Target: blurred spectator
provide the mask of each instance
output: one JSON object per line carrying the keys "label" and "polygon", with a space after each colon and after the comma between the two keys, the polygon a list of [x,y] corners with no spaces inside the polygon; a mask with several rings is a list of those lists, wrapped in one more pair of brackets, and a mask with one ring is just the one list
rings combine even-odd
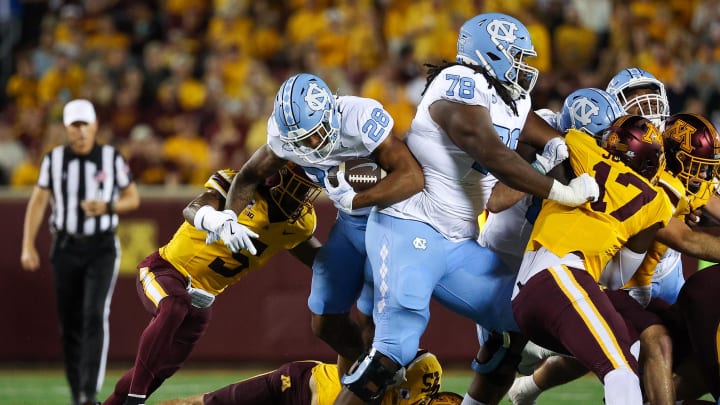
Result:
{"label": "blurred spectator", "polygon": [[128,140],[131,131],[134,126],[141,121],[141,115],[142,113],[139,102],[139,91],[130,87],[124,87],[119,89],[113,105],[110,110],[108,119],[114,135],[117,147]]}
{"label": "blurred spectator", "polygon": [[100,116],[102,111],[107,111],[113,103],[116,95],[113,83],[109,78],[105,64],[100,60],[94,59],[87,64],[85,72],[85,79],[78,91],[78,96],[92,101]]}
{"label": "blurred spectator", "polygon": [[[425,84],[425,64],[455,59],[457,24],[480,12],[505,12],[519,18],[529,29],[539,58],[528,61],[541,71],[533,97],[534,108],[555,106],[577,87],[603,87],[616,72],[629,66],[641,66],[666,83],[673,112],[686,108],[701,109],[720,122],[720,0],[521,0],[509,2],[497,0],[400,0],[384,1],[322,0],[292,0],[280,2],[164,0],[156,2],[108,0],[74,1],[30,2],[29,10],[45,10],[36,27],[21,32],[32,35],[15,43],[11,75],[0,98],[0,113],[5,114],[29,156],[42,147],[47,119],[58,119],[63,102],[78,96],[92,99],[105,124],[97,134],[120,144],[131,142],[131,131],[138,123],[148,124],[158,142],[179,143],[176,122],[188,119],[179,115],[193,114],[196,138],[205,143],[207,155],[219,165],[235,166],[265,141],[266,116],[271,112],[278,80],[303,70],[322,76],[337,95],[363,93],[381,100],[392,113],[401,132],[414,116],[414,106]],[[18,0],[0,0],[0,22],[7,14],[7,5],[17,6]],[[176,181],[190,183],[186,167]],[[0,44],[6,44],[9,37],[1,34]],[[2,98],[10,103],[2,109]]]}
{"label": "blurred spectator", "polygon": [[571,5],[565,8],[565,20],[563,24],[559,25],[555,31],[553,47],[555,60],[558,62],[555,65],[556,69],[562,72],[566,72],[571,71],[576,72],[590,68],[597,51],[597,36],[594,31],[581,25],[578,10]]}
{"label": "blurred spectator", "polygon": [[177,54],[170,63],[170,76],[161,83],[158,89],[158,93],[164,93],[160,97],[167,97],[173,100],[183,111],[188,112],[196,111],[204,106],[206,95],[206,91],[203,83],[193,77],[194,59],[190,54]]}
{"label": "blurred spectator", "polygon": [[696,33],[698,41],[710,40],[715,42],[715,44],[719,44],[720,36],[720,0],[699,0],[692,17],[691,27],[694,33]]}
{"label": "blurred spectator", "polygon": [[27,54],[20,54],[16,60],[16,71],[9,79],[6,87],[7,91],[6,94],[8,98],[14,102],[17,108],[29,108],[38,105],[37,92],[37,87],[38,81],[34,71],[32,61]]}
{"label": "blurred spectator", "polygon": [[152,41],[159,40],[162,36],[160,23],[156,17],[156,13],[147,2],[141,1],[133,1],[126,8],[127,13],[125,19],[130,26],[129,30],[130,49],[135,58],[141,58],[145,45]]}
{"label": "blurred spectator", "polygon": [[[579,19],[582,26],[590,29],[594,32],[598,39],[598,46],[604,47],[608,44],[608,40],[610,25],[610,17],[612,12],[613,4],[612,0],[572,0],[572,6],[577,10]],[[536,37],[532,36],[534,42]]]}
{"label": "blurred spectator", "polygon": [[54,147],[63,143],[66,136],[63,124],[59,121],[53,121],[48,127],[45,133],[45,137],[42,141],[27,148],[27,153],[26,158],[15,167],[12,173],[10,184],[13,187],[30,187],[36,185],[41,162],[44,155]]}
{"label": "blurred spectator", "polygon": [[[45,73],[53,66],[55,59],[55,53],[53,49],[54,43],[54,38],[52,33],[46,28],[40,34],[38,46],[33,48],[30,52],[35,76],[39,78],[45,75]],[[52,24],[52,17],[43,19],[44,27],[48,27]]]}
{"label": "blurred spectator", "polygon": [[55,50],[55,63],[40,79],[38,86],[38,93],[40,101],[45,106],[55,103],[64,104],[70,100],[80,96],[80,89],[85,82],[85,71],[75,60],[78,51],[70,46],[66,45],[56,45]]}
{"label": "blurred spectator", "polygon": [[360,96],[378,100],[394,119],[394,125],[393,130],[396,134],[403,135],[408,131],[416,109],[416,104],[408,98],[408,95],[402,75],[401,65],[399,59],[385,63],[372,73],[365,81],[360,93]]}
{"label": "blurred spectator", "polygon": [[[22,28],[21,19],[21,0],[6,0],[0,2],[0,89],[5,88],[7,81],[11,75],[14,63],[13,52],[15,45],[20,41]],[[4,106],[6,99],[5,94],[0,94],[0,109]]]}
{"label": "blurred spectator", "polygon": [[95,31],[88,35],[85,42],[85,50],[92,55],[97,55],[101,57],[111,50],[126,49],[130,46],[130,39],[126,34],[117,31],[113,18],[108,15],[98,16],[96,22]]}
{"label": "blurred spectator", "polygon": [[198,131],[198,119],[191,114],[181,114],[176,116],[175,121],[175,133],[166,139],[163,146],[163,157],[171,162],[177,169],[179,177],[179,182],[183,184],[202,185],[212,173],[210,157],[210,148],[208,143],[205,139],[201,137]]}
{"label": "blurred spectator", "polygon": [[205,138],[209,140],[211,157],[209,160],[214,163],[210,168],[212,172],[226,168],[239,168],[248,159],[245,150],[245,134],[238,124],[239,118],[239,104],[229,101],[215,109],[216,113],[214,118],[211,124],[205,132]]}
{"label": "blurred spectator", "polygon": [[13,169],[26,158],[26,150],[20,141],[18,140],[14,131],[7,119],[0,117],[0,185],[8,185]]}
{"label": "blurred spectator", "polygon": [[711,43],[705,41],[700,43],[695,56],[690,63],[684,70],[685,81],[698,89],[700,98],[705,101],[709,101],[711,93],[720,87],[720,63],[714,59],[714,48]]}
{"label": "blurred spectator", "polygon": [[142,107],[149,107],[157,102],[157,94],[161,83],[170,76],[167,61],[167,57],[162,43],[158,41],[154,41],[146,44],[143,51],[141,68],[143,77],[143,84],[141,100]]}
{"label": "blurred spectator", "polygon": [[59,46],[68,49],[73,49],[76,54],[79,50],[83,48],[85,37],[81,20],[83,12],[81,5],[69,3],[62,6],[59,12],[59,18],[54,26],[53,36],[54,40],[54,46]]}
{"label": "blurred spectator", "polygon": [[128,164],[131,171],[134,175],[136,181],[141,184],[154,185],[175,185],[179,184],[179,180],[176,164],[163,158],[163,148],[161,139],[157,137],[150,126],[143,124],[139,124],[132,128],[130,132],[129,139],[126,145],[123,149],[124,155],[128,157]]}
{"label": "blurred spectator", "polygon": [[550,72],[552,65],[552,60],[553,54],[551,34],[547,27],[539,18],[540,12],[538,6],[532,6],[529,8],[521,10],[518,16],[520,20],[524,23],[530,34],[532,39],[533,45],[537,54],[537,57],[529,59],[528,63],[538,69],[541,75]]}

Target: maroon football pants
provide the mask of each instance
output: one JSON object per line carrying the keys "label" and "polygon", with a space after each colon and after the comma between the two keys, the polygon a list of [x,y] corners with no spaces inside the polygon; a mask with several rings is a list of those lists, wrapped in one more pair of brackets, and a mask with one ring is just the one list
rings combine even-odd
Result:
{"label": "maroon football pants", "polygon": [[139,279],[137,283],[138,295],[145,308],[153,317],[141,335],[134,366],[123,375],[117,383],[113,393],[102,405],[122,405],[128,393],[148,396],[153,392],[168,378],[181,368],[197,342],[207,328],[211,315],[211,308],[197,308],[192,306],[190,297],[186,290],[187,280],[156,252],[140,263],[139,268],[146,267],[155,279],[151,286],[165,295],[156,306],[148,297]]}
{"label": "maroon football pants", "polygon": [[530,278],[513,300],[513,312],[522,332],[531,340],[544,347],[560,352],[569,352],[602,381],[607,373],[626,364],[633,372],[638,373],[638,363],[630,351],[630,347],[634,341],[623,318],[616,310],[608,297],[585,270],[567,269],[563,270],[555,270],[556,277],[548,270],[543,271]]}

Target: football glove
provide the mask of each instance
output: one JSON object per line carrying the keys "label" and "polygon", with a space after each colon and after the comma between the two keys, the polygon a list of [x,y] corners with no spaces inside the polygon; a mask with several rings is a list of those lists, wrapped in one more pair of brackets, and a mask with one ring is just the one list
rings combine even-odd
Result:
{"label": "football glove", "polygon": [[641,304],[643,307],[647,307],[651,300],[652,296],[652,288],[650,284],[646,286],[642,286],[630,287],[626,289],[631,297]]}
{"label": "football glove", "polygon": [[223,241],[226,247],[228,247],[233,253],[237,253],[242,250],[247,250],[250,254],[255,255],[257,251],[253,243],[251,238],[258,238],[259,235],[243,225],[235,221],[225,221],[222,225],[218,233],[218,235]]}
{"label": "football glove", "polygon": [[599,195],[599,187],[595,179],[587,173],[584,173],[570,181],[569,185],[566,186],[556,180],[554,180],[547,199],[555,201],[563,205],[574,207],[579,206],[588,202],[595,202]]}
{"label": "football glove", "polygon": [[545,174],[551,170],[569,157],[567,146],[563,137],[555,137],[546,143],[542,154],[536,154],[536,160],[532,164],[532,166],[542,173]]}
{"label": "football glove", "polygon": [[332,186],[329,181],[327,175],[324,180],[326,192],[328,196],[332,201],[335,207],[345,212],[351,212],[354,198],[357,193],[354,190],[350,184],[346,181],[344,172],[338,170],[337,175],[338,186]]}
{"label": "football glove", "polygon": [[206,205],[197,210],[194,219],[194,225],[196,229],[203,230],[214,233],[218,233],[223,223],[227,221],[237,222],[237,216],[234,211],[230,210],[219,211],[209,205]]}

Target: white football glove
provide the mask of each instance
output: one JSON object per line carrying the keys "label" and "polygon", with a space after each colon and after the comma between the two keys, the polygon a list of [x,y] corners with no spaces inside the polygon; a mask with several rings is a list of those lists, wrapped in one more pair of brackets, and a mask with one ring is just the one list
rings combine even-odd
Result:
{"label": "white football glove", "polygon": [[234,253],[236,253],[242,250],[247,250],[250,254],[255,255],[257,251],[251,239],[252,238],[258,238],[259,235],[243,225],[235,221],[227,221],[222,224],[221,228],[217,234],[223,241],[226,246]]}
{"label": "white football glove", "polygon": [[570,181],[569,185],[566,186],[555,180],[548,195],[548,199],[555,201],[563,205],[574,207],[582,205],[588,202],[595,202],[599,195],[599,187],[595,179],[587,173],[584,173]]}
{"label": "white football glove", "polygon": [[218,233],[223,223],[227,221],[237,222],[237,216],[234,211],[230,210],[219,211],[208,205],[206,205],[197,210],[194,219],[194,225],[196,229],[208,231],[209,232]]}
{"label": "white football glove", "polygon": [[626,289],[631,297],[641,304],[643,307],[647,307],[651,300],[652,296],[652,287],[649,285],[645,286],[630,287]]}
{"label": "white football glove", "polygon": [[536,161],[531,164],[541,173],[545,174],[551,170],[563,161],[567,159],[569,155],[568,149],[566,144],[564,138],[558,136],[553,138],[547,142],[542,153],[543,154],[536,154]]}
{"label": "white football glove", "polygon": [[352,207],[354,197],[357,194],[346,180],[343,171],[338,171],[337,174],[338,186],[332,186],[329,181],[327,175],[324,180],[326,192],[328,196],[333,202],[334,206],[339,209],[346,212],[351,212],[353,208]]}

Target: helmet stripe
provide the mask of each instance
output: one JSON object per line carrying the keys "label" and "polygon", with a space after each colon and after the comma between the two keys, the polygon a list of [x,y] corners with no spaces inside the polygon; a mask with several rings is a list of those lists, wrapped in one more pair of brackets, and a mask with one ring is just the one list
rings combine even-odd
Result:
{"label": "helmet stripe", "polygon": [[282,113],[283,118],[287,126],[292,130],[297,129],[298,122],[294,116],[292,109],[292,105],[291,100],[292,92],[294,85],[297,80],[298,76],[296,75],[289,79],[285,84],[283,88],[281,103]]}

